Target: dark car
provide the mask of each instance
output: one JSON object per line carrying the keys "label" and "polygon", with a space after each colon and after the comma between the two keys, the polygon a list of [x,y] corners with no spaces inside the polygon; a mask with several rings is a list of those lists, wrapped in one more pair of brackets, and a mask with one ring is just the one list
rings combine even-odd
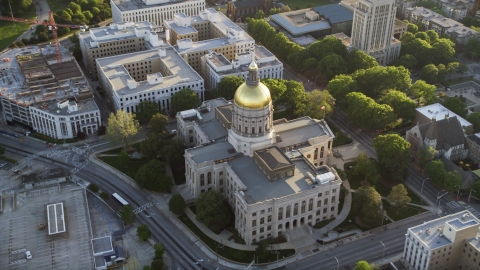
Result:
{"label": "dark car", "polygon": [[324,243],[324,241],[319,239],[315,241],[317,242],[317,243],[321,245],[325,244]]}

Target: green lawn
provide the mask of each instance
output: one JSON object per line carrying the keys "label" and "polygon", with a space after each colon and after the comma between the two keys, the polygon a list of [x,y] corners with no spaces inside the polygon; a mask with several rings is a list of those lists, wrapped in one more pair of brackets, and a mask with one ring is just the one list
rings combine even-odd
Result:
{"label": "green lawn", "polygon": [[324,227],[330,223],[331,222],[335,220],[333,217],[332,219],[324,220],[321,221],[316,223],[313,227],[316,229],[320,229]]}
{"label": "green lawn", "polygon": [[387,206],[385,202],[384,204],[384,208],[387,212],[387,215],[394,220],[397,221],[411,217],[419,214],[423,212],[422,209],[416,208],[407,207],[396,213],[394,208],[392,207]]}
{"label": "green lawn", "polygon": [[[231,260],[238,262],[245,263],[249,263],[253,260],[255,252],[253,251],[241,251],[244,255],[242,259],[237,259],[233,254],[238,254],[239,250],[224,246],[223,248],[218,248],[219,243],[210,238],[201,231],[186,215],[183,215],[178,219],[186,226],[198,237],[212,250],[218,252],[219,256]],[[279,254],[279,258],[287,257],[291,256],[295,254],[295,249],[287,249],[285,250],[278,250]],[[277,260],[277,255],[269,253],[268,257],[264,259],[260,259],[258,263],[264,263],[273,262]]]}
{"label": "green lawn", "polygon": [[[27,23],[20,23],[16,22],[14,27],[14,22],[8,21],[0,21],[0,51],[6,48],[13,42],[22,34],[32,26]],[[36,16],[35,8],[32,3],[29,9],[23,12],[23,14],[19,14],[15,11],[13,17],[35,20]]]}
{"label": "green lawn", "polygon": [[126,168],[120,164],[118,157],[102,157],[101,160],[106,163],[122,172],[133,179],[135,178],[136,173],[140,167],[147,163],[149,161],[130,161],[130,162],[127,168]]}
{"label": "green lawn", "polygon": [[55,13],[60,10],[63,10],[67,8],[70,2],[74,2],[73,1],[65,0],[47,0],[48,3],[52,12]]}
{"label": "green lawn", "polygon": [[325,5],[334,4],[328,0],[279,0],[278,2],[282,3],[289,6],[292,10],[297,9],[301,9],[310,7],[321,6]]}
{"label": "green lawn", "polygon": [[274,120],[276,120],[284,118],[288,120],[293,119],[294,119],[295,116],[292,109],[288,108],[290,109],[288,109],[281,111],[274,112]]}
{"label": "green lawn", "polygon": [[472,79],[472,77],[471,77],[465,76],[467,77],[453,79],[445,81],[443,84],[443,85],[447,87],[450,86],[461,83],[471,81]]}

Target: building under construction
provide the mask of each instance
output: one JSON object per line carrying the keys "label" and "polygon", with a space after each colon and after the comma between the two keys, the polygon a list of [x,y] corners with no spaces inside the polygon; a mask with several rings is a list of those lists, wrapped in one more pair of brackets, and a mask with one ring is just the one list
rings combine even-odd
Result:
{"label": "building under construction", "polygon": [[61,67],[57,64],[54,46],[47,45],[43,47],[34,46],[25,48],[9,50],[0,56],[0,92],[3,114],[8,124],[21,125],[31,130],[37,131],[51,137],[59,139],[75,137],[79,131],[92,135],[101,123],[99,110],[93,99],[92,90],[86,78],[75,60],[66,48],[61,47],[62,59]]}

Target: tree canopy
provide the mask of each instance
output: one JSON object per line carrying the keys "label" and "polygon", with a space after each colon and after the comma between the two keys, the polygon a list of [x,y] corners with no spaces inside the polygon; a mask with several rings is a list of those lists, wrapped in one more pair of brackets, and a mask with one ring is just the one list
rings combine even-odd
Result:
{"label": "tree canopy", "polygon": [[367,181],[372,185],[376,184],[378,180],[380,175],[378,170],[376,161],[369,158],[366,154],[362,153],[360,155],[355,158],[356,165],[355,166],[353,170],[353,174],[362,178]]}
{"label": "tree canopy", "polygon": [[353,202],[353,211],[360,214],[359,216],[363,223],[369,226],[377,226],[381,223],[383,216],[381,208],[382,203],[380,194],[376,191],[374,187],[370,186],[362,186],[354,193]]}
{"label": "tree canopy", "polygon": [[165,163],[155,159],[152,159],[146,164],[141,167],[137,172],[135,176],[135,182],[142,188],[149,190],[160,192],[164,192],[169,190],[173,185],[172,180],[170,176],[166,175],[166,165]]}
{"label": "tree canopy", "polygon": [[106,138],[112,143],[121,143],[128,147],[132,139],[134,139],[138,132],[139,124],[137,120],[135,120],[134,115],[123,110],[119,110],[115,113],[111,113],[108,119],[108,124],[106,130]]}
{"label": "tree canopy", "polygon": [[220,232],[228,223],[230,218],[230,214],[228,209],[223,200],[223,195],[218,191],[214,190],[210,190],[203,193],[197,198],[195,203],[197,211],[196,219],[202,223],[206,226],[211,230],[215,232]]}
{"label": "tree canopy", "polygon": [[411,199],[408,195],[408,191],[403,184],[398,184],[393,187],[390,192],[387,198],[388,202],[394,207],[397,209],[401,209],[405,207],[411,200]]}
{"label": "tree canopy", "polygon": [[462,182],[461,176],[457,171],[449,172],[446,171],[443,162],[439,160],[434,160],[427,164],[425,171],[428,176],[433,183],[451,192],[457,190],[461,186]]}
{"label": "tree canopy", "polygon": [[214,98],[224,98],[227,100],[232,100],[234,97],[235,92],[240,85],[245,82],[243,78],[244,77],[236,76],[226,76],[221,79],[221,81],[217,84],[216,88],[212,89],[211,93]]}
{"label": "tree canopy", "polygon": [[428,64],[421,69],[420,75],[420,79],[421,79],[429,83],[434,83],[437,81],[439,72],[438,67],[433,64]]}
{"label": "tree canopy", "polygon": [[278,105],[281,103],[283,94],[286,92],[287,88],[284,81],[277,79],[267,78],[260,81],[267,86],[270,91],[272,102],[274,109],[278,108]]}
{"label": "tree canopy", "polygon": [[386,104],[393,108],[396,120],[397,119],[401,118],[405,120],[413,120],[416,107],[416,102],[411,99],[404,93],[400,91],[394,90],[389,90],[383,97],[378,100],[378,103],[382,104]]}
{"label": "tree canopy", "polygon": [[145,241],[151,236],[151,232],[149,228],[146,224],[143,224],[138,227],[137,226],[136,232],[137,236],[143,241]]}
{"label": "tree canopy", "polygon": [[396,134],[388,134],[386,135],[380,135],[373,140],[372,146],[377,153],[378,164],[382,175],[385,179],[394,183],[401,183],[408,177],[408,168],[410,165],[410,143],[398,135]]}
{"label": "tree canopy", "polygon": [[417,80],[416,82],[412,84],[412,86],[410,90],[410,94],[414,96],[418,101],[418,103],[424,103],[424,105],[429,105],[435,103],[437,98],[436,97],[435,93],[437,88],[433,85],[429,84],[422,80]]}
{"label": "tree canopy", "polygon": [[136,216],[134,212],[133,213],[133,208],[129,205],[124,205],[121,210],[120,213],[121,218],[122,222],[126,225],[129,225],[134,223],[136,219]]}
{"label": "tree canopy", "polygon": [[361,50],[354,50],[350,52],[349,52],[346,58],[348,69],[348,73],[352,73],[360,69],[367,69],[378,66],[378,62],[371,56],[367,54]]}
{"label": "tree canopy", "polygon": [[183,110],[196,109],[201,103],[201,102],[198,96],[193,90],[189,88],[186,88],[179,91],[172,96],[171,101],[172,108],[175,113],[178,112],[185,111]]}
{"label": "tree canopy", "polygon": [[137,109],[135,113],[136,117],[137,120],[142,123],[148,123],[153,116],[154,115],[158,113],[159,113],[159,111],[157,103],[148,100],[144,100],[137,105]]}
{"label": "tree canopy", "polygon": [[169,202],[169,210],[176,215],[180,215],[183,214],[187,206],[184,199],[183,198],[180,194],[176,194],[172,196]]}
{"label": "tree canopy", "polygon": [[328,90],[330,94],[334,97],[338,104],[341,104],[344,100],[347,95],[351,92],[356,92],[357,87],[356,82],[352,77],[353,76],[345,75],[337,75],[331,80],[329,82],[326,89]]}
{"label": "tree canopy", "polygon": [[347,64],[343,58],[339,55],[335,54],[330,54],[326,56],[319,62],[318,67],[319,71],[323,73],[329,80],[336,76],[336,75],[343,74],[347,73],[348,69]]}
{"label": "tree canopy", "polygon": [[359,91],[372,98],[376,98],[380,96],[383,91],[390,89],[395,89],[400,91],[405,92],[411,87],[411,81],[410,74],[409,70],[401,66],[396,67],[394,66],[382,67],[384,66],[377,66],[365,70],[361,69],[352,74],[352,78],[356,81],[357,85]]}
{"label": "tree canopy", "polygon": [[335,100],[332,96],[327,90],[322,91],[318,90],[314,90],[306,93],[306,102],[299,105],[298,112],[299,115],[309,116],[315,119],[323,119],[326,117],[330,116],[333,112]]}
{"label": "tree canopy", "polygon": [[442,104],[444,106],[448,109],[455,113],[461,117],[465,118],[468,112],[466,105],[459,97],[450,97],[446,99]]}
{"label": "tree canopy", "polygon": [[362,128],[379,130],[383,130],[386,126],[394,121],[394,114],[393,109],[389,105],[376,103],[373,99],[361,93],[357,92],[352,92],[347,95],[343,103],[344,110],[345,112],[353,122]]}
{"label": "tree canopy", "polygon": [[[473,112],[465,119],[472,124],[474,129],[474,133],[476,133],[480,132],[480,112]],[[0,153],[1,155],[1,151]]]}

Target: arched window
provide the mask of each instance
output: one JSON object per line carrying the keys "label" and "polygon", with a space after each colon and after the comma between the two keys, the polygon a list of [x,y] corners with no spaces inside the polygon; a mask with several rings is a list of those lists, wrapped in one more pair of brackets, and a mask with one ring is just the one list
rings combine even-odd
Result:
{"label": "arched window", "polygon": [[321,147],[320,158],[323,158],[324,152],[324,146]]}
{"label": "arched window", "polygon": [[302,214],[305,213],[306,203],[304,200],[301,204],[301,212]]}
{"label": "arched window", "polygon": [[298,203],[295,203],[294,206],[293,215],[295,215],[293,216],[298,215]]}
{"label": "arched window", "polygon": [[204,186],[204,174],[201,174],[200,177],[200,185],[203,186]]}
{"label": "arched window", "polygon": [[286,218],[289,218],[291,213],[291,207],[289,204],[286,208]]}
{"label": "arched window", "polygon": [[211,184],[211,172],[208,172],[207,177],[207,183],[210,184]]}
{"label": "arched window", "polygon": [[282,220],[283,216],[283,209],[281,206],[278,211],[278,220]]}

